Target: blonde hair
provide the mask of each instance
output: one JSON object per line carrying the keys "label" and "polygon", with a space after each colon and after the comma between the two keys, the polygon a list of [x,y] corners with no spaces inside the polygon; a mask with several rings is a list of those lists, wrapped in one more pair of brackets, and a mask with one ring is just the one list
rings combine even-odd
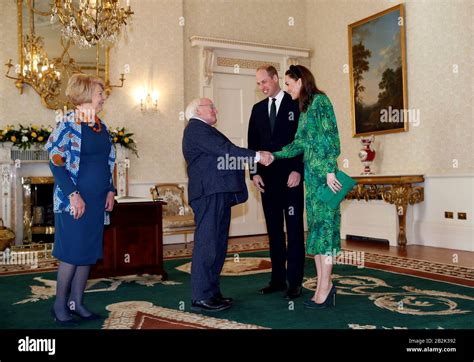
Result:
{"label": "blonde hair", "polygon": [[80,105],[86,103],[90,103],[92,100],[92,95],[96,85],[99,85],[104,91],[105,87],[105,84],[103,80],[94,76],[86,74],[77,73],[72,75],[69,79],[66,89],[65,93],[69,101],[75,106]]}

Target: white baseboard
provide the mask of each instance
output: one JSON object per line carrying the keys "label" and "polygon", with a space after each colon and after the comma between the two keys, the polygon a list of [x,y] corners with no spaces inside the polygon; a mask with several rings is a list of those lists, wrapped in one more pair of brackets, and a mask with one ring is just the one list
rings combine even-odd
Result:
{"label": "white baseboard", "polygon": [[175,244],[183,244],[188,243],[194,240],[194,234],[186,234],[188,235],[182,234],[176,234],[174,235],[167,235],[163,236],[163,243],[164,245]]}
{"label": "white baseboard", "polygon": [[416,221],[414,224],[414,229],[416,244],[426,246],[454,249],[468,251],[474,251],[474,228],[470,226],[460,225],[447,225],[446,223],[442,223],[426,221]]}

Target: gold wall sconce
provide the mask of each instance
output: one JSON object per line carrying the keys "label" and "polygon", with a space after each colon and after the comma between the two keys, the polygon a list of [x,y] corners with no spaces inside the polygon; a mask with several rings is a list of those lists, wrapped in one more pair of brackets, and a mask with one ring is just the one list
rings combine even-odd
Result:
{"label": "gold wall sconce", "polygon": [[[13,64],[11,59],[5,64],[6,68],[5,76],[10,79],[15,80],[15,84],[21,95],[23,92],[23,85],[28,84],[40,95],[44,105],[59,95],[61,84],[61,72],[58,66],[58,58],[50,59],[46,53],[44,46],[44,38],[35,34],[33,17],[36,12],[28,0],[29,17],[29,33],[23,34],[23,8],[23,1],[18,0],[17,4],[18,12],[18,39],[19,43],[18,46],[20,63],[16,65]],[[13,67],[15,75],[9,75]]]}
{"label": "gold wall sconce", "polygon": [[[33,34],[29,35],[24,35],[21,52],[22,65],[14,66],[11,59],[4,65],[7,67],[5,75],[8,78],[16,81],[15,83],[21,95],[23,91],[23,84],[28,84],[32,87],[46,100],[59,94],[61,74],[57,69],[56,65],[57,59],[52,61],[48,59],[43,47],[43,39]],[[11,68],[15,68],[16,76],[10,76]]]}
{"label": "gold wall sconce", "polygon": [[156,91],[147,91],[143,88],[137,90],[136,95],[137,99],[140,104],[140,111],[144,113],[151,112],[158,112],[158,105],[159,93]]}

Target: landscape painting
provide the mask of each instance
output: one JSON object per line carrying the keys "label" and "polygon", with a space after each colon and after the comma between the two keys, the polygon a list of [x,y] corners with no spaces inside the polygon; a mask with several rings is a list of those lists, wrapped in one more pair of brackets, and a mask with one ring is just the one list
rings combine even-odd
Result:
{"label": "landscape painting", "polygon": [[406,62],[404,25],[405,19],[402,4],[382,12],[371,16],[348,26],[349,38],[349,66],[351,77],[351,94],[353,125],[353,136],[402,132],[408,130],[406,86]]}

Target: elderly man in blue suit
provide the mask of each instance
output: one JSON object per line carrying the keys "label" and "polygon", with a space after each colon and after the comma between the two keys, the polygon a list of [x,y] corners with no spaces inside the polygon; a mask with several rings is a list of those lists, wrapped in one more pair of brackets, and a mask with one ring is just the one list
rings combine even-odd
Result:
{"label": "elderly man in blue suit", "polygon": [[226,256],[229,229],[231,217],[231,206],[247,201],[248,195],[245,180],[243,162],[247,163],[251,168],[256,161],[265,164],[270,162],[271,154],[267,152],[257,152],[236,146],[223,134],[213,127],[217,120],[217,110],[211,100],[206,98],[192,100],[186,109],[186,117],[189,121],[184,131],[182,147],[184,157],[187,163],[187,170],[189,179],[188,190],[188,198],[195,215],[196,226],[192,259],[191,277],[192,297],[192,310],[214,312],[225,310],[232,306],[233,298],[224,298],[221,292],[219,280]]}

